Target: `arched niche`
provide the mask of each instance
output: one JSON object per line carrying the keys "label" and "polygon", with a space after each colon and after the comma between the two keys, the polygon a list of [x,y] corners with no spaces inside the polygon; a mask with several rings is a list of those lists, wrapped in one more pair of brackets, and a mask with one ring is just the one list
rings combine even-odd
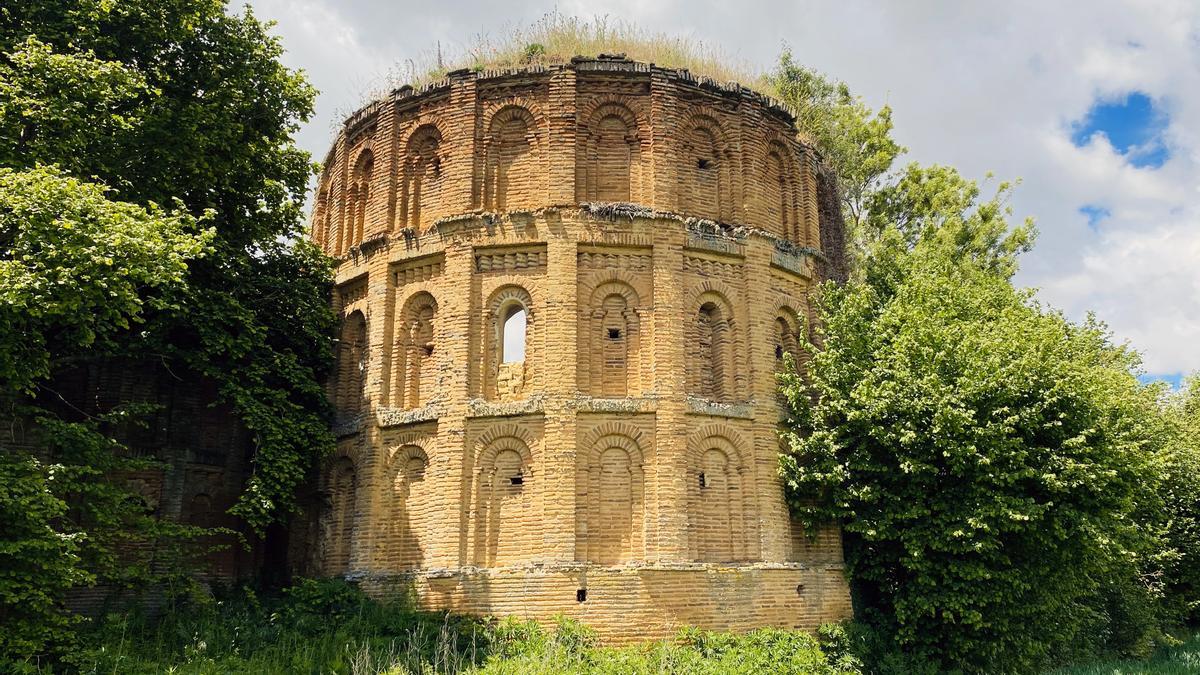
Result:
{"label": "arched niche", "polygon": [[429,227],[441,212],[445,168],[442,132],[435,124],[424,124],[416,129],[409,138],[405,150],[401,209],[404,223],[409,227],[421,231]]}
{"label": "arched niche", "polygon": [[391,521],[394,564],[403,569],[420,568],[423,564],[426,547],[433,534],[439,514],[439,506],[435,500],[436,495],[429,484],[427,473],[429,459],[424,449],[417,445],[411,444],[399,448],[391,458],[393,497],[391,502],[393,510]]}
{"label": "arched niche", "polygon": [[732,158],[722,129],[715,119],[706,115],[695,115],[681,128],[678,172],[679,180],[678,196],[680,212],[686,215],[727,221],[733,218],[733,201],[730,193],[733,173]]}
{"label": "arched niche", "polygon": [[580,381],[582,390],[594,396],[607,397],[622,397],[639,394],[642,356],[642,329],[640,311],[641,300],[636,290],[625,281],[613,279],[596,285],[587,297],[587,303],[581,310],[580,358],[582,367]]}
{"label": "arched niche", "polygon": [[338,340],[336,366],[334,377],[334,403],[339,417],[343,419],[351,419],[366,411],[366,392],[365,388],[368,353],[366,319],[361,311],[354,311],[343,320]]}
{"label": "arched niche", "polygon": [[355,162],[347,195],[347,211],[341,245],[338,250],[338,255],[343,254],[363,240],[365,231],[365,223],[370,197],[371,185],[374,169],[374,158],[371,150],[367,149],[360,152]]}
{"label": "arched niche", "polygon": [[580,450],[577,456],[577,542],[576,551],[578,560],[605,565],[627,564],[644,558],[644,531],[645,509],[643,453],[636,440],[627,435],[614,433],[602,436]]}
{"label": "arched niche", "polygon": [[532,561],[538,553],[542,535],[542,517],[536,491],[536,480],[530,448],[524,439],[515,435],[504,435],[486,441],[478,453],[476,465],[473,518],[474,564],[492,567],[524,564]]}
{"label": "arched niche", "polygon": [[531,353],[531,346],[534,342],[533,335],[536,329],[532,298],[526,288],[510,283],[495,290],[486,304],[484,320],[484,389],[485,397],[492,400],[511,400],[520,398],[527,394],[533,377],[533,363],[537,355]]}
{"label": "arched niche", "polygon": [[485,141],[484,191],[484,209],[499,212],[537,206],[545,191],[536,120],[530,110],[518,105],[506,105],[491,116]]}
{"label": "arched niche", "polygon": [[689,394],[715,401],[732,400],[738,398],[736,364],[741,361],[737,356],[738,347],[737,328],[731,304],[725,297],[713,292],[709,292],[700,296],[697,309],[690,319],[688,335],[690,345],[688,367]]}
{"label": "arched niche", "polygon": [[747,542],[752,534],[747,531],[748,507],[752,502],[748,489],[745,460],[742,450],[725,435],[706,435],[689,442],[687,468],[687,531],[690,556],[696,561],[727,563],[749,559]]}
{"label": "arched niche", "polygon": [[436,391],[439,357],[437,331],[438,302],[428,291],[420,291],[407,299],[400,310],[396,351],[395,378],[395,399],[402,407],[415,408],[427,404]]}
{"label": "arched niche", "polygon": [[351,557],[355,531],[355,512],[357,493],[357,478],[354,463],[350,458],[343,456],[336,459],[331,463],[327,472],[326,493],[328,499],[321,529],[321,539],[323,543],[323,566],[326,573],[331,576],[341,575],[350,571]]}
{"label": "arched niche", "polygon": [[582,202],[631,202],[644,198],[642,186],[646,178],[640,143],[639,120],[627,106],[620,102],[610,101],[597,106],[590,114],[581,131],[581,150],[583,155],[578,177],[577,199]]}

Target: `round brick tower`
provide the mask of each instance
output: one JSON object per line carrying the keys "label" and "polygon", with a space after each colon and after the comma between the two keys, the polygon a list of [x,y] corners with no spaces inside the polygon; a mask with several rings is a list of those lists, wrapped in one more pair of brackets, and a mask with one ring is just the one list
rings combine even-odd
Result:
{"label": "round brick tower", "polygon": [[342,322],[331,395],[338,411],[338,451],[321,470],[321,504],[308,551],[318,572],[355,577],[374,593],[412,593],[424,607],[545,619],[559,613],[578,618],[613,641],[666,636],[683,624],[734,630],[770,625],[808,629],[850,614],[837,528],[808,535],[789,519],[777,470],[781,408],[774,377],[796,337],[812,284],[842,268],[836,188],[811,147],[798,140],[791,115],[779,104],[744,88],[628,60],[605,57],[515,71],[459,71],[420,90],[404,87],[350,116],[326,159],[313,217],[313,239],[338,261],[334,303]]}

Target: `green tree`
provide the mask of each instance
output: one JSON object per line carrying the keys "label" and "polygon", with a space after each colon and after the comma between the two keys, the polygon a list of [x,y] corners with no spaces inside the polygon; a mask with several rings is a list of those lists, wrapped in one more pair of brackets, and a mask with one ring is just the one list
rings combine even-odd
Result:
{"label": "green tree", "polygon": [[795,62],[790,49],[784,49],[776,68],[768,75],[768,82],[797,114],[796,124],[801,133],[810,137],[837,174],[843,203],[847,229],[852,245],[857,240],[868,213],[871,196],[885,181],[897,157],[907,151],[892,138],[892,110],[887,105],[874,112],[842,82],[831,80],[820,73]]}
{"label": "green tree", "polygon": [[0,378],[9,394],[34,391],[53,371],[56,357],[69,357],[101,345],[106,351],[118,348],[115,341],[126,336],[132,322],[139,322],[147,309],[167,310],[186,277],[188,263],[203,255],[213,232],[199,229],[196,219],[184,212],[167,213],[152,204],[149,208],[109,199],[110,189],[72,178],[55,169],[39,168],[23,171],[0,167],[0,326]]}
{"label": "green tree", "polygon": [[[125,458],[115,430],[137,424],[141,409],[123,408],[83,422],[60,419],[48,379],[60,366],[154,357],[175,371],[210,379],[250,431],[255,447],[253,477],[235,511],[260,532],[292,511],[296,486],[332,443],[321,379],[331,359],[330,261],[303,238],[302,207],[312,165],[290,136],[311,112],[314,93],[301,74],[280,65],[281,45],[248,10],[231,15],[221,0],[150,0],[134,3],[101,0],[31,1],[0,5],[0,323],[0,416],[34,421],[38,462],[27,444],[4,440],[5,475],[19,482],[0,499],[4,519],[25,524],[6,529],[0,547],[15,573],[0,580],[6,631],[13,619],[13,637],[0,656],[19,659],[63,644],[65,623],[59,604],[65,587],[85,580],[137,584],[149,579],[150,562],[115,553],[122,540],[196,534],[150,518],[119,477],[138,463]],[[18,571],[47,568],[45,577]],[[157,568],[182,569],[157,560]]]}
{"label": "green tree", "polygon": [[[793,409],[782,468],[792,509],[809,524],[839,520],[845,533],[845,553],[859,616],[881,636],[890,660],[882,667],[978,672],[1025,672],[1069,655],[1073,644],[1099,647],[1121,629],[1125,649],[1144,648],[1150,624],[1135,632],[1118,618],[1152,606],[1148,591],[1137,581],[1157,543],[1155,528],[1136,517],[1155,497],[1158,452],[1165,439],[1153,390],[1137,384],[1137,355],[1112,343],[1104,327],[1092,320],[1076,326],[1010,284],[1018,255],[1032,244],[1032,222],[1011,226],[1005,199],[1011,186],[1002,184],[993,198],[980,203],[978,186],[949,169],[913,167],[871,196],[862,269],[847,285],[822,287],[807,374],[787,376],[783,388]],[[1118,587],[1131,597],[1109,602]]]}
{"label": "green tree", "polygon": [[312,460],[333,446],[320,379],[330,360],[333,317],[325,300],[332,267],[303,237],[302,205],[312,167],[307,154],[295,147],[290,135],[311,112],[314,93],[301,74],[280,65],[281,45],[250,12],[228,14],[223,0],[153,0],[135,3],[72,0],[25,2],[0,8],[0,134],[0,160],[15,168],[54,163],[77,176],[92,176],[110,187],[114,198],[143,205],[176,203],[214,230],[210,254],[192,262],[174,307],[155,307],[138,335],[127,335],[121,353],[162,355],[219,383],[221,396],[234,407],[253,434],[257,448],[254,478],[237,511],[258,529],[286,515],[293,506],[293,490]]}
{"label": "green tree", "polygon": [[1160,492],[1165,523],[1164,541],[1167,553],[1163,562],[1163,579],[1170,617],[1193,625],[1200,624],[1200,375],[1192,375],[1186,382],[1183,390],[1169,399],[1166,404],[1166,414],[1173,431],[1170,446],[1165,456],[1164,478]]}

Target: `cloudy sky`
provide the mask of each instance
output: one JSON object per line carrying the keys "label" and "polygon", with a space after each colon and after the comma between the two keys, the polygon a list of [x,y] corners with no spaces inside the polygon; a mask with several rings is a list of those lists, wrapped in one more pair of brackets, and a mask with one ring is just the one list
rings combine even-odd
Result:
{"label": "cloudy sky", "polygon": [[448,54],[462,48],[477,34],[499,36],[552,10],[585,18],[602,15],[717,46],[729,56],[763,68],[772,64],[786,43],[800,61],[843,80],[872,105],[892,104],[898,140],[910,148],[909,160],[953,165],[972,178],[1022,178],[1012,204],[1018,217],[1035,216],[1041,233],[1036,249],[1025,257],[1018,283],[1038,288],[1040,298],[1079,319],[1091,309],[1144,355],[1147,375],[1177,382],[1180,375],[1200,369],[1200,3],[1195,0],[1056,2],[871,2],[852,0],[599,0],[476,2],[410,2],[403,0],[251,0],[257,15],[277,21],[289,65],[304,68],[321,92],[315,118],[299,135],[299,143],[319,158],[324,155],[339,120],[410,59],[426,54],[439,42]]}

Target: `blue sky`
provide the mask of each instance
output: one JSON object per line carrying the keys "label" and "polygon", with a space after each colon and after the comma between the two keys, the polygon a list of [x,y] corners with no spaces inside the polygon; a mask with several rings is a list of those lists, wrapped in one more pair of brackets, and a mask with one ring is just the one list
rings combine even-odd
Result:
{"label": "blue sky", "polygon": [[476,35],[499,37],[552,11],[588,18],[599,15],[706,44],[754,68],[769,68],[787,44],[799,61],[844,81],[871,106],[891,105],[897,140],[911,150],[901,161],[947,164],[982,182],[982,195],[989,195],[999,180],[1022,179],[1011,201],[1014,219],[1034,216],[1040,234],[1034,250],[1023,257],[1016,283],[1037,288],[1039,299],[1080,321],[1091,311],[1110,326],[1117,342],[1127,342],[1143,354],[1146,373],[1171,379],[1200,369],[1200,75],[1200,3],[1195,0],[1093,0],[1085,5],[1016,0],[1000,3],[890,2],[883,0],[516,0],[500,3],[484,0],[249,0],[258,16],[277,20],[289,65],[305,69],[319,90],[316,117],[297,134],[300,144],[319,158],[325,154],[337,124],[372,92],[398,83],[393,75],[438,46],[449,56],[465,50]]}
{"label": "blue sky", "polygon": [[1094,134],[1103,134],[1117,152],[1127,157],[1132,166],[1140,168],[1147,167],[1158,168],[1171,156],[1163,137],[1170,121],[1168,115],[1144,92],[1131,92],[1116,100],[1098,100],[1088,111],[1085,117],[1072,125],[1072,142],[1079,147],[1086,145]]}

